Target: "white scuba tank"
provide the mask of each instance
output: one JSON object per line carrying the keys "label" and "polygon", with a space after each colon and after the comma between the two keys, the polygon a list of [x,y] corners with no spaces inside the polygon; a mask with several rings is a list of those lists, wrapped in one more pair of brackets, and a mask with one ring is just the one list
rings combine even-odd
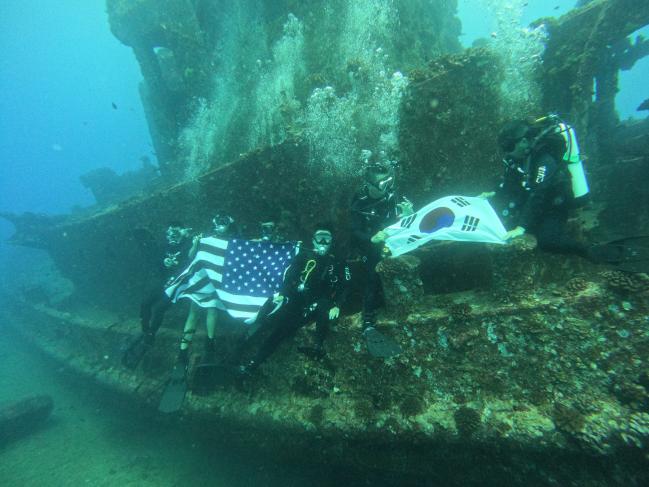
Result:
{"label": "white scuba tank", "polygon": [[566,151],[563,156],[563,160],[566,164],[571,176],[573,193],[575,198],[581,197],[589,193],[589,188],[585,173],[575,132],[571,126],[559,121],[557,132],[562,135],[566,143]]}

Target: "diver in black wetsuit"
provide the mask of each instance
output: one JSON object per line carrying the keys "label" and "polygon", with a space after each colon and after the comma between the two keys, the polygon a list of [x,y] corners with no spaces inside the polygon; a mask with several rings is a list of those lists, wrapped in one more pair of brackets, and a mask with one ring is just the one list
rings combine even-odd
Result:
{"label": "diver in black wetsuit", "polygon": [[331,231],[325,226],[319,226],[312,238],[313,249],[301,249],[292,262],[286,272],[281,290],[261,308],[257,320],[257,330],[248,341],[245,348],[256,347],[254,358],[247,365],[240,367],[240,373],[251,373],[273,353],[282,341],[296,333],[298,329],[315,320],[316,326],[315,343],[313,348],[305,351],[317,356],[324,356],[324,342],[330,326],[339,316],[341,305],[345,302],[350,274],[348,267],[339,261],[331,252],[333,240]]}
{"label": "diver in black wetsuit", "polygon": [[142,302],[140,307],[141,335],[134,340],[125,351],[121,361],[127,368],[136,368],[145,353],[154,345],[155,336],[163,321],[166,312],[172,304],[169,298],[164,291],[165,285],[171,278],[179,264],[184,261],[189,254],[192,242],[191,228],[185,228],[180,224],[174,223],[167,228],[166,237],[168,246],[154,286]]}
{"label": "diver in black wetsuit", "polygon": [[556,253],[579,255],[595,263],[612,265],[621,270],[632,272],[649,272],[649,238],[645,236],[634,236],[603,243],[584,243],[567,234],[567,221],[573,208],[577,207],[586,197],[589,191],[582,165],[575,133],[573,129],[553,114],[533,121],[518,120],[505,124],[497,140],[505,155],[505,173],[497,191],[479,195],[486,198],[494,197],[494,204],[507,227],[515,227],[507,232],[506,239],[512,239],[529,232],[535,235],[540,249]]}
{"label": "diver in black wetsuit", "polygon": [[382,290],[379,277],[375,269],[382,257],[383,243],[387,236],[382,230],[401,217],[413,213],[412,205],[405,197],[403,202],[398,202],[394,189],[395,169],[392,163],[376,162],[369,160],[365,172],[365,183],[354,196],[351,205],[352,246],[357,250],[361,257],[363,273],[365,274],[365,284],[363,298],[363,329],[374,328],[377,309],[381,306],[382,296]]}
{"label": "diver in black wetsuit", "polygon": [[[534,234],[540,249],[556,253],[573,254],[588,258],[590,246],[571,237],[567,232],[567,221],[578,200],[583,199],[588,190],[578,156],[571,156],[570,152],[577,151],[573,128],[554,119],[535,121],[516,120],[504,125],[497,141],[505,154],[505,171],[498,189],[491,193],[482,193],[482,197],[493,197],[495,206],[506,226],[512,229],[507,232],[506,239],[513,239],[527,232]],[[569,164],[579,164],[570,169]]]}

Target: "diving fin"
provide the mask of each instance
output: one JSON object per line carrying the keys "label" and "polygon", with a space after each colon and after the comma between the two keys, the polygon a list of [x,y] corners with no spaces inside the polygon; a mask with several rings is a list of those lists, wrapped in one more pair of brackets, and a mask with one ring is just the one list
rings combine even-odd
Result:
{"label": "diving fin", "polygon": [[640,272],[645,273],[649,272],[649,236],[637,236],[619,239],[607,243],[594,245],[589,251],[588,256],[596,262],[610,264],[623,271],[630,272]]}
{"label": "diving fin", "polygon": [[389,358],[398,355],[402,352],[401,346],[393,339],[381,333],[373,327],[368,327],[363,333],[368,351],[373,357],[382,358]]}
{"label": "diving fin", "polygon": [[215,354],[213,349],[208,346],[205,354],[202,358],[200,364],[194,367],[192,381],[192,391],[198,394],[204,395],[210,392],[219,382],[216,377],[220,367],[217,363]]}
{"label": "diving fin", "polygon": [[129,345],[122,355],[122,364],[129,369],[135,369],[138,365],[147,351],[148,351],[151,345],[147,340],[145,335],[143,334],[135,338]]}
{"label": "diving fin", "polygon": [[187,390],[187,365],[179,361],[172,370],[170,378],[164,391],[158,408],[159,411],[165,413],[172,413],[181,409]]}

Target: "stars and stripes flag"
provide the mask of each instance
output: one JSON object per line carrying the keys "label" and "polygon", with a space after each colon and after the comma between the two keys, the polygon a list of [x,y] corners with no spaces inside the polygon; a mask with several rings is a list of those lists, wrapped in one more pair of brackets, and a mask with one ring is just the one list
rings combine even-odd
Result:
{"label": "stars and stripes flag", "polygon": [[285,271],[296,254],[296,244],[291,242],[281,243],[235,239],[227,240],[214,237],[200,238],[197,252],[193,260],[185,270],[169,284],[165,292],[174,302],[182,298],[189,298],[201,307],[214,307],[227,311],[232,317],[245,320],[254,317],[267,299],[280,289]]}
{"label": "stars and stripes flag", "polygon": [[501,244],[506,243],[504,239],[506,231],[497,214],[488,201],[483,198],[463,196],[449,196],[437,200],[425,206],[413,214],[403,218],[383,231],[388,235],[385,244],[394,256],[402,255],[432,240],[468,241]]}

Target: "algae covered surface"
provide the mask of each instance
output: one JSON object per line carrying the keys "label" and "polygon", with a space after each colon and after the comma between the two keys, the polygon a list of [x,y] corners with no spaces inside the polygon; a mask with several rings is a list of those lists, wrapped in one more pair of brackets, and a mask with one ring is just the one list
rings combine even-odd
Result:
{"label": "algae covered surface", "polygon": [[[113,196],[101,177],[92,178],[91,191],[103,196],[95,207],[67,216],[6,215],[16,226],[13,243],[46,251],[51,259],[7,292],[4,318],[13,331],[61,367],[138,411],[137,418],[93,423],[93,428],[142,428],[142,444],[125,433],[120,437],[146,465],[126,464],[145,485],[183,485],[186,479],[140,453],[159,437],[151,430],[170,428],[162,454],[172,456],[169,443],[180,437],[202,453],[184,458],[185,465],[200,461],[210,445],[231,452],[234,467],[222,478],[214,470],[186,476],[199,483],[216,479],[224,485],[525,485],[643,485],[649,481],[649,287],[647,269],[622,268],[545,250],[532,234],[505,245],[447,242],[427,245],[399,257],[385,257],[376,267],[385,299],[377,314],[376,329],[398,342],[402,353],[387,359],[371,357],[364,340],[361,308],[366,281],[362,256],[355,254],[349,201],[361,185],[369,153],[392,164],[397,190],[419,208],[446,195],[474,196],[495,187],[503,168],[497,134],[507,120],[557,113],[576,128],[591,188],[587,202],[572,210],[565,231],[589,244],[649,233],[649,196],[642,182],[649,178],[649,127],[646,120],[620,122],[614,103],[618,74],[649,54],[645,38],[628,36],[649,24],[648,3],[614,0],[584,2],[561,18],[541,19],[525,29],[515,24],[526,2],[486,1],[497,15],[497,30],[468,49],[461,46],[456,0],[265,1],[106,0],[112,34],[132,50],[144,77],[140,90],[160,172],[130,199]],[[165,232],[172,221],[206,234],[215,214],[233,215],[241,238],[258,239],[260,222],[274,221],[281,238],[309,245],[314,227],[326,221],[335,232],[336,250],[350,268],[350,295],[325,343],[325,354],[308,353],[315,341],[312,324],[297,331],[252,375],[236,375],[236,353],[247,330],[241,320],[220,320],[215,350],[226,373],[207,390],[190,386],[181,410],[169,418],[155,412],[176,357],[188,301],[172,306],[143,362],[132,370],[122,366],[121,355],[139,332],[138,307],[153,285],[159,287]],[[246,457],[266,459],[279,470],[270,476],[264,461],[256,474],[233,480],[248,465]],[[106,464],[115,480],[134,481],[117,467],[126,461],[119,455]],[[194,346],[189,371],[201,360],[200,346]],[[195,341],[201,342],[205,332],[200,326]]]}

